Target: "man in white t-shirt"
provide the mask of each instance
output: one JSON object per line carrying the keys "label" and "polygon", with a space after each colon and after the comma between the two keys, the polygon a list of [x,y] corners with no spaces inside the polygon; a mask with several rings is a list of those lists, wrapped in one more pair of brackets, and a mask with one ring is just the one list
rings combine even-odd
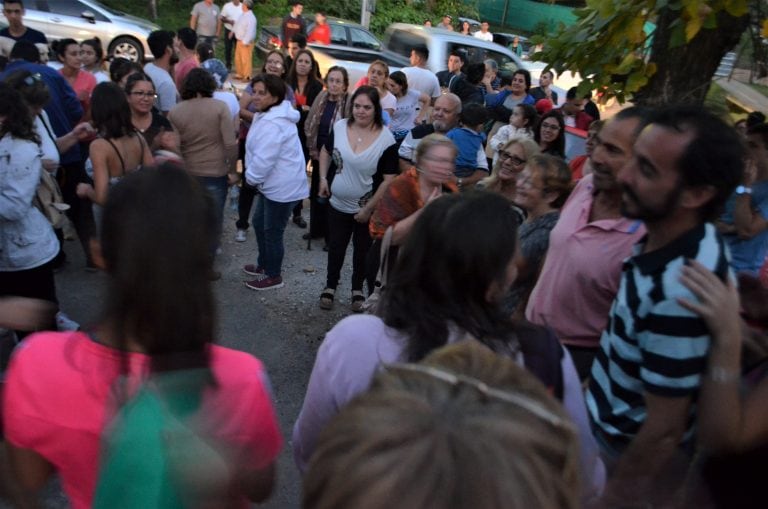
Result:
{"label": "man in white t-shirt", "polygon": [[440,85],[437,76],[427,68],[429,53],[428,49],[424,48],[415,48],[411,50],[410,60],[411,66],[402,68],[402,72],[406,74],[409,90],[415,90],[430,97],[431,99],[431,104],[434,104],[435,99],[441,95]]}
{"label": "man in white t-shirt", "polygon": [[493,42],[493,36],[489,29],[489,23],[486,21],[482,21],[480,30],[474,33],[474,37],[490,42]]}
{"label": "man in white t-shirt", "polygon": [[224,53],[226,66],[229,71],[232,67],[232,55],[236,42],[233,31],[233,26],[243,12],[240,4],[240,0],[231,0],[224,5],[222,9],[220,18],[224,29],[224,37],[225,49]]}

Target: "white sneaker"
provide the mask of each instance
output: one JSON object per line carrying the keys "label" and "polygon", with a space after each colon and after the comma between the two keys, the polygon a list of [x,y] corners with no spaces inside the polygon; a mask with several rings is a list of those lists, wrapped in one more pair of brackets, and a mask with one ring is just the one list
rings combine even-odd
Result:
{"label": "white sneaker", "polygon": [[235,237],[235,241],[238,242],[246,242],[247,232],[246,230],[238,229]]}
{"label": "white sneaker", "polygon": [[75,331],[80,329],[80,324],[69,318],[64,312],[58,311],[55,318],[58,331]]}

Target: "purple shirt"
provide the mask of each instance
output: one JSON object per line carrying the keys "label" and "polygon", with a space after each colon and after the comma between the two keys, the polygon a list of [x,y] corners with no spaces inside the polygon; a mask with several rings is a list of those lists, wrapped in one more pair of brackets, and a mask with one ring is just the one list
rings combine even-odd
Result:
{"label": "purple shirt", "polygon": [[538,281],[530,296],[525,315],[530,322],[552,328],[562,343],[582,347],[598,347],[601,335],[607,324],[610,307],[618,290],[623,260],[631,255],[633,245],[645,235],[645,228],[641,221],[623,218],[589,221],[593,200],[593,175],[588,175],[580,181],[561,210],[560,218],[550,235],[549,249]]}
{"label": "purple shirt", "polygon": [[[294,426],[292,439],[295,462],[300,471],[305,471],[316,445],[319,434],[332,418],[357,395],[367,390],[379,365],[404,361],[405,337],[394,329],[387,327],[380,318],[372,315],[352,315],[343,319],[328,332],[318,352],[301,411]],[[562,363],[564,395],[563,402],[566,412],[576,425],[581,446],[580,460],[585,500],[595,496],[601,491],[605,481],[605,470],[598,454],[598,450],[590,429],[581,384],[569,355],[565,350]],[[449,336],[449,343],[461,340],[465,336],[454,329]],[[522,357],[516,361],[523,365]]]}

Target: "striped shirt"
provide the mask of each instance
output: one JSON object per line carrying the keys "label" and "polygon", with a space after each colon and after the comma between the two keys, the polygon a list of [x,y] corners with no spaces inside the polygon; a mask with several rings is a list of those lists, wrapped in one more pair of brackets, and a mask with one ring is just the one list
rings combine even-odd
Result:
{"label": "striped shirt", "polygon": [[[649,253],[643,253],[645,238],[635,246],[633,256],[624,262],[619,290],[612,306],[608,326],[602,335],[599,352],[592,368],[587,404],[593,425],[612,444],[622,448],[633,439],[646,419],[645,392],[668,398],[696,396],[706,364],[710,343],[709,331],[701,318],[681,306],[676,299],[683,298],[695,301],[695,296],[678,281],[686,259],[695,259],[724,279],[729,272],[727,254],[722,240],[712,224],[702,224],[665,246]],[[695,408],[692,404],[684,441],[691,437]]]}

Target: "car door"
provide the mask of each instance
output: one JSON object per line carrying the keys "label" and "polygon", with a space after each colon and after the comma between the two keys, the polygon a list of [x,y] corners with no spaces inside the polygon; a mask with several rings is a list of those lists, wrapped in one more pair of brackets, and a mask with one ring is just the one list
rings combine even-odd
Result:
{"label": "car door", "polygon": [[[43,28],[38,28],[51,40],[67,38],[72,38],[79,41],[99,36],[103,44],[107,44],[111,39],[100,26],[110,21],[104,15],[78,0],[37,0],[37,6],[42,18]],[[94,14],[94,23],[81,15],[86,12]]]}

